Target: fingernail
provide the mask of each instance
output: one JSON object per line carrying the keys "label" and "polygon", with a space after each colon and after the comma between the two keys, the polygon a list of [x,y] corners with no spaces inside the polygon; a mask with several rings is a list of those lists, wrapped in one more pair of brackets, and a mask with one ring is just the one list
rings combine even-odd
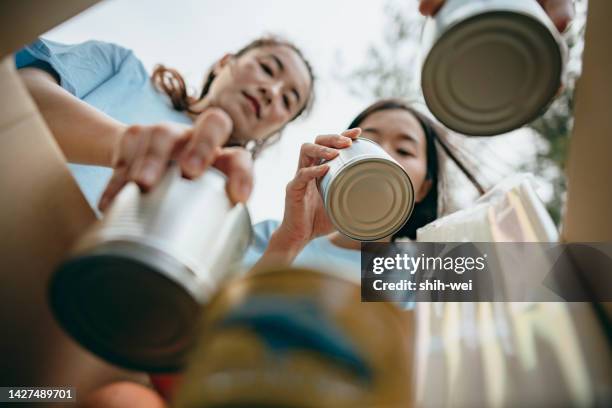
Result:
{"label": "fingernail", "polygon": [[242,183],[238,184],[229,185],[228,195],[229,193],[230,198],[233,203],[246,202],[251,194],[251,186],[247,183]]}
{"label": "fingernail", "polygon": [[155,181],[156,169],[157,171],[156,166],[152,163],[147,163],[140,172],[140,177],[139,177],[142,182],[148,185],[152,185]]}
{"label": "fingernail", "polygon": [[240,187],[241,196],[243,197],[245,201],[247,200],[251,192],[251,188],[249,184],[242,184]]}
{"label": "fingernail", "polygon": [[325,154],[328,155],[335,155],[337,152],[337,150],[330,148],[325,148]]}
{"label": "fingernail", "polygon": [[195,155],[193,155],[189,157],[187,164],[188,169],[190,172],[195,173],[199,171],[202,165],[202,161],[201,158]]}
{"label": "fingernail", "polygon": [[344,136],[341,136],[341,140],[342,144],[347,145],[347,146],[352,144],[352,139],[348,137]]}

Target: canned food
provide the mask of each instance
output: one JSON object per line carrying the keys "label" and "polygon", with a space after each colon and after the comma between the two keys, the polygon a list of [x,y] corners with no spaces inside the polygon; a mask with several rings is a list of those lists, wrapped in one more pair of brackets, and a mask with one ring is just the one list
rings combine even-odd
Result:
{"label": "canned food", "polygon": [[76,339],[88,349],[114,363],[128,368],[153,372],[169,372],[181,368],[187,350],[192,342],[196,323],[202,306],[224,281],[240,270],[240,261],[251,239],[251,222],[244,205],[232,205],[225,192],[225,175],[212,168],[197,180],[187,180],[181,177],[178,168],[172,167],[158,186],[147,194],[142,194],[134,183],[127,185],[115,199],[107,214],[77,244],[70,258],[59,267],[52,278],[50,289],[51,306],[61,325]]}
{"label": "canned food", "polygon": [[424,59],[421,78],[423,94],[429,109],[438,120],[451,129],[466,135],[487,136],[511,131],[533,120],[547,108],[561,88],[567,54],[567,48],[561,36],[540,5],[534,0],[448,0],[433,19],[429,19],[424,29],[423,44],[428,53]]}
{"label": "canned food", "polygon": [[411,316],[390,303],[361,303],[360,285],[334,276],[309,270],[288,268],[248,275],[224,287],[205,308],[198,343],[195,348],[173,406],[180,408],[231,407],[300,407],[304,408],[401,407],[410,405],[412,354]]}
{"label": "canned food", "polygon": [[349,148],[340,149],[337,157],[328,162],[330,169],[319,182],[319,188],[328,216],[340,232],[355,240],[368,241],[380,239],[391,235],[400,229],[410,217],[414,206],[414,193],[412,183],[406,171],[378,144],[368,139],[358,137]]}

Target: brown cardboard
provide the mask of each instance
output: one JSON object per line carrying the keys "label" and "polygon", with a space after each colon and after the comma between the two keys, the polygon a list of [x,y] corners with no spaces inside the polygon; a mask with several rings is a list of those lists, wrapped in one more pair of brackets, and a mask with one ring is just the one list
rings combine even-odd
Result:
{"label": "brown cardboard", "polygon": [[0,1],[0,59],[36,39],[36,37],[98,2],[98,0],[74,0],[50,1],[28,0],[21,0],[17,1]]}
{"label": "brown cardboard", "polygon": [[[568,193],[567,207],[563,223],[562,239],[567,242],[612,242],[612,72],[612,49],[609,42],[612,37],[612,26],[609,21],[612,14],[612,2],[605,0],[589,0],[582,74],[576,89],[575,123],[571,140],[567,167]],[[610,291],[597,282],[591,282],[592,278],[588,270],[583,270],[584,277],[596,296],[598,290]],[[612,317],[612,303],[602,304],[608,315],[608,318]]]}
{"label": "brown cardboard", "polygon": [[609,21],[612,14],[612,2],[604,0],[594,0],[589,2],[583,59],[583,72],[576,89],[575,121],[567,166],[568,192],[567,208],[563,222],[563,239],[568,242],[591,242],[612,241],[612,67],[612,49],[609,41],[612,36],[612,26]]}
{"label": "brown cardboard", "polygon": [[65,255],[75,240],[95,220],[95,216],[68,170],[63,156],[16,72],[12,58],[8,56],[0,65],[0,103],[3,108],[0,112],[0,251],[2,282],[0,286],[0,325],[3,329],[0,338],[0,351],[2,358],[2,369],[0,373],[0,386],[45,386],[60,385],[76,387],[81,396],[94,387],[112,380],[136,378],[131,374],[111,366],[86,351],[65,335],[54,320],[47,304],[47,283],[52,270]]}

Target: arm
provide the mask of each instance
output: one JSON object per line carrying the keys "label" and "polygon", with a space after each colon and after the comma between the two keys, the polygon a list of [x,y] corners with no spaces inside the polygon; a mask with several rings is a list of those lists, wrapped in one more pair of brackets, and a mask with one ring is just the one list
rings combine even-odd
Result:
{"label": "arm", "polygon": [[283,267],[291,265],[297,256],[308,242],[301,240],[291,241],[289,236],[279,227],[271,236],[268,245],[260,258],[251,269],[251,273],[255,273],[277,267]]}
{"label": "arm", "polygon": [[177,160],[185,177],[192,178],[200,177],[209,165],[213,164],[229,176],[228,193],[233,202],[246,201],[252,189],[252,163],[246,151],[234,148],[218,149],[225,143],[232,131],[233,124],[228,114],[217,108],[210,108],[199,116],[193,127],[175,124],[161,124],[149,126],[126,126],[77,98],[61,87],[51,74],[36,68],[22,68],[19,73],[61,149],[69,162],[113,167],[115,171],[101,199],[100,208],[105,210],[124,185],[131,181],[136,182],[143,191],[149,190],[159,182],[171,160]]}
{"label": "arm", "polygon": [[53,76],[42,70],[34,68],[23,68],[18,71],[28,90],[32,96],[58,144],[69,162],[97,165],[111,167],[114,148],[119,142],[121,135],[125,130],[126,126],[80,100],[59,86]]}

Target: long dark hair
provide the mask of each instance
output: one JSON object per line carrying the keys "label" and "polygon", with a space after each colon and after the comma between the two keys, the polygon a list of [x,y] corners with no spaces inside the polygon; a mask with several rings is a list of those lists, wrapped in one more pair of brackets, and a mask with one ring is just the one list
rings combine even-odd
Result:
{"label": "long dark hair", "polygon": [[[156,88],[168,95],[175,110],[196,113],[191,108],[193,104],[205,97],[208,93],[213,82],[216,76],[212,67],[207,73],[201,90],[198,97],[189,94],[186,82],[183,76],[176,70],[160,64],[155,67],[151,76],[151,80]],[[239,57],[251,50],[267,46],[282,46],[287,47],[294,51],[302,60],[306,66],[311,80],[310,82],[309,97],[306,103],[296,114],[291,120],[292,121],[304,113],[309,111],[314,101],[314,88],[315,76],[311,65],[300,50],[300,49],[290,42],[275,36],[267,36],[254,40],[236,52],[234,56]],[[251,151],[254,157],[258,155],[263,149],[277,141],[280,137],[280,131],[275,134],[269,136],[263,140],[255,141]]]}
{"label": "long dark hair", "polygon": [[445,133],[428,118],[405,102],[397,99],[382,99],[369,106],[355,117],[348,128],[358,127],[367,117],[376,112],[387,110],[401,109],[407,111],[416,118],[424,132],[426,141],[426,180],[431,181],[432,187],[423,200],[415,204],[412,215],[406,223],[392,238],[407,237],[411,239],[416,239],[416,230],[434,221],[438,216],[439,194],[438,188],[440,180],[441,167],[438,151],[438,145],[450,159],[455,162],[460,169],[474,185],[481,195],[485,190],[474,176],[458,157],[452,146],[447,142]]}

